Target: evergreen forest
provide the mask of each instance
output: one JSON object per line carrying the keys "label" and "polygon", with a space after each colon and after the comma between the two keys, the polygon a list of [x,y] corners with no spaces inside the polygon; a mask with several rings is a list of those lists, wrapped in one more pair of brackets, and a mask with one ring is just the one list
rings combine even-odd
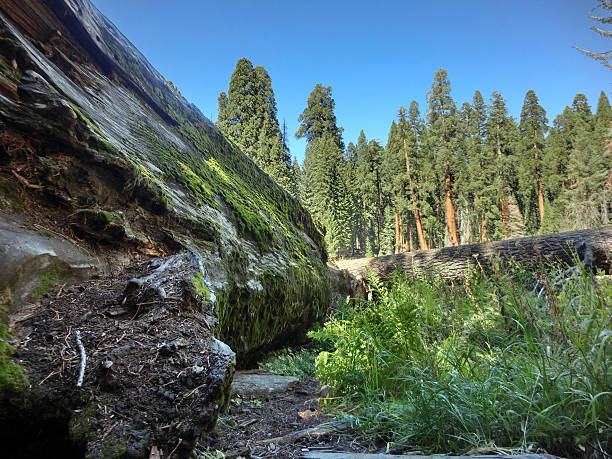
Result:
{"label": "evergreen forest", "polygon": [[301,201],[324,231],[328,253],[337,258],[381,255],[603,226],[609,224],[612,198],[611,105],[603,90],[594,108],[583,93],[577,93],[562,112],[551,118],[532,89],[526,92],[518,120],[509,115],[506,100],[500,91],[495,91],[487,99],[478,89],[470,100],[460,104],[453,99],[449,74],[443,67],[435,72],[425,108],[414,101],[400,107],[391,121],[386,145],[377,139],[368,139],[363,129],[357,139],[345,144],[334,112],[335,104],[330,86],[316,84],[306,101],[295,136],[308,141],[303,164],[291,159],[287,143],[287,127],[279,124],[271,78],[263,66],[254,67],[247,58],[238,61],[230,80],[228,92],[221,92],[218,101],[218,127],[283,188]]}

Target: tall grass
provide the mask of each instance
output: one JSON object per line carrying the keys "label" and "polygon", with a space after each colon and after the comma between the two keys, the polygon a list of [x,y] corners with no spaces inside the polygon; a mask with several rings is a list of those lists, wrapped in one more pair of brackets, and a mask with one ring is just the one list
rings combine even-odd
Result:
{"label": "tall grass", "polygon": [[354,424],[373,441],[392,441],[427,452],[462,453],[474,448],[492,444],[529,451],[538,448],[566,456],[604,457],[612,446],[612,360],[611,287],[597,287],[590,273],[578,270],[565,277],[552,269],[541,273],[538,288],[533,288],[536,279],[529,273],[516,268],[490,274],[474,273],[461,284],[421,277],[409,278],[399,272],[390,286],[372,282],[375,298],[372,302],[347,300],[322,328],[311,333],[311,337],[325,342],[331,351],[319,354],[316,363],[319,377],[343,396],[337,407],[349,411]]}

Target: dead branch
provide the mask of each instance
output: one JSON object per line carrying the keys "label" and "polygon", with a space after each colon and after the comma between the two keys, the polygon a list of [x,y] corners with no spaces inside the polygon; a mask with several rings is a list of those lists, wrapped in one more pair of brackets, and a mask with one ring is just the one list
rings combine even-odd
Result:
{"label": "dead branch", "polygon": [[77,383],[76,387],[81,387],[83,382],[84,375],[86,364],[86,355],[84,347],[82,343],[81,338],[80,331],[75,331],[76,342],[78,347],[80,351],[80,355],[81,359],[80,364],[79,374]]}

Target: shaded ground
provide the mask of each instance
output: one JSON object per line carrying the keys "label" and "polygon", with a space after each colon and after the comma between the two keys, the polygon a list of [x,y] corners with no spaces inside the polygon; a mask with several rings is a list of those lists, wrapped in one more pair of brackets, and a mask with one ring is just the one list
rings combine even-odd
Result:
{"label": "shaded ground", "polygon": [[[268,458],[273,457],[293,458],[302,456],[305,452],[317,450],[355,452],[365,451],[364,447],[358,444],[349,430],[342,429],[343,425],[335,423],[332,416],[319,410],[320,384],[317,379],[306,379],[287,391],[266,396],[239,396],[233,395],[229,411],[220,417],[216,431],[208,445],[201,443],[198,447],[199,452],[204,452],[207,445],[209,449],[223,451],[228,459],[240,456]],[[330,425],[332,432],[325,432],[325,428],[315,428],[322,424]],[[288,436],[294,432],[298,435]]]}
{"label": "shaded ground", "polygon": [[[15,360],[22,364],[33,387],[39,389],[54,405],[64,400],[63,423],[70,418],[70,438],[74,441],[103,457],[126,453],[132,457],[144,457],[153,445],[167,455],[172,451],[177,456],[187,455],[202,430],[211,429],[224,403],[232,370],[229,348],[212,337],[207,315],[190,310],[184,295],[184,274],[177,263],[164,271],[167,280],[165,297],[153,296],[149,300],[132,304],[123,292],[131,278],[154,273],[164,259],[156,259],[136,263],[116,276],[86,281],[81,284],[47,293],[40,302],[12,317],[15,334]],[[75,331],[80,333],[87,360],[82,388],[76,388],[82,359],[76,338]],[[40,448],[55,439],[46,437],[32,442]],[[30,429],[23,424],[16,430]]]}

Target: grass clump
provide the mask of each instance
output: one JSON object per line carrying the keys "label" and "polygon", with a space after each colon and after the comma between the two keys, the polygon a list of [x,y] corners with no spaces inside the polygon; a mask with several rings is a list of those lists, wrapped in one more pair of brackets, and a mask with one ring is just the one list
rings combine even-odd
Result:
{"label": "grass clump", "polygon": [[558,272],[545,273],[541,281],[547,294],[538,296],[528,273],[516,270],[488,275],[475,274],[460,285],[427,278],[408,278],[400,273],[388,287],[372,282],[375,296],[374,302],[346,301],[325,326],[310,335],[331,345],[331,351],[319,354],[315,365],[322,382],[331,384],[342,397],[337,406],[340,411],[346,406],[356,409],[350,416],[356,426],[373,442],[392,441],[411,448],[438,453],[463,453],[474,448],[492,444],[530,451],[539,448],[570,457],[602,457],[612,446],[612,314],[610,306],[611,291],[596,287],[589,272],[579,271],[559,282]]}
{"label": "grass clump", "polygon": [[304,348],[297,350],[286,348],[269,356],[258,364],[259,369],[273,373],[289,376],[293,376],[302,379],[315,376],[315,360],[319,352],[317,349]]}

